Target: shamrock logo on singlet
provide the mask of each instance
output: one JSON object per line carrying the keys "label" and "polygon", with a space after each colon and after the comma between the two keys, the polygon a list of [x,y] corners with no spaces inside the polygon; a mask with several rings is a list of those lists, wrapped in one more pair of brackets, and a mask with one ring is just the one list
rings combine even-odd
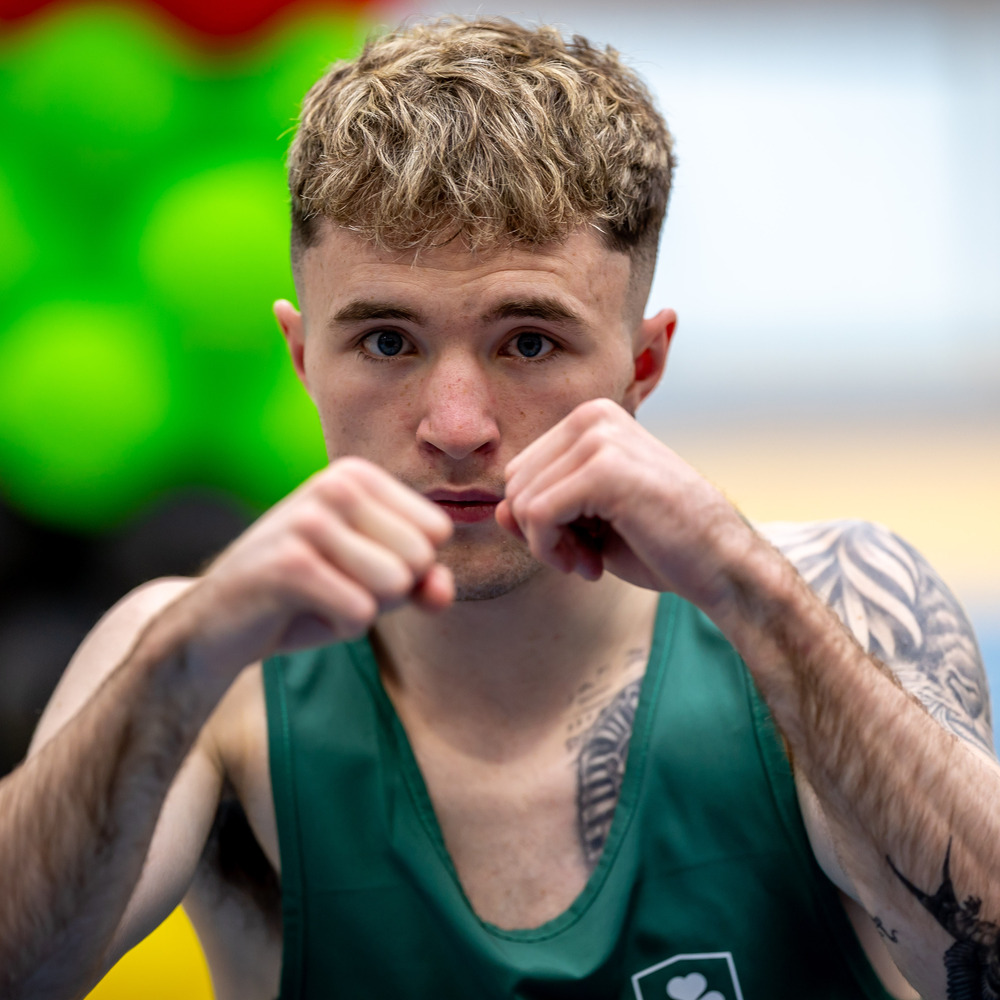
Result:
{"label": "shamrock logo on singlet", "polygon": [[697,972],[692,972],[685,976],[675,976],[667,982],[666,993],[670,1000],[725,1000],[724,996],[718,990],[705,991],[708,984],[705,976]]}
{"label": "shamrock logo on singlet", "polygon": [[734,962],[731,952],[679,954],[641,970],[631,977],[636,1000],[743,1000]]}

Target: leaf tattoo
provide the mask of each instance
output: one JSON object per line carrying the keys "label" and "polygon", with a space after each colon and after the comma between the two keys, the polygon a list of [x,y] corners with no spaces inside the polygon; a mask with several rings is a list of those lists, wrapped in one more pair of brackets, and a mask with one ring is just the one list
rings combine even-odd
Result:
{"label": "leaf tattoo", "polygon": [[942,726],[992,755],[994,751],[987,681],[974,633],[958,601],[925,559],[904,541],[880,525],[862,521],[844,520],[797,524],[762,525],[761,531],[789,560],[812,588],[838,615],[864,649],[884,662]]}

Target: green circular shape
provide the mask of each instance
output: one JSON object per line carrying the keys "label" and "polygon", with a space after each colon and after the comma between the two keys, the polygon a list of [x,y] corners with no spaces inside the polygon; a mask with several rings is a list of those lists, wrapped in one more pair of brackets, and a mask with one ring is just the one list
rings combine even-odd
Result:
{"label": "green circular shape", "polygon": [[311,402],[294,375],[290,364],[279,373],[275,373],[270,386],[239,399],[233,397],[224,409],[216,403],[212,421],[213,433],[210,437],[203,436],[196,444],[199,475],[213,486],[233,493],[257,509],[269,508],[327,462],[318,416]]}
{"label": "green circular shape", "polygon": [[174,105],[175,62],[153,25],[120,8],[69,6],[42,20],[11,55],[13,87],[7,101],[22,112],[35,133],[27,139],[57,145],[64,152],[76,152],[99,159],[109,152],[136,150],[143,140],[162,133]]}
{"label": "green circular shape", "polygon": [[185,347],[273,356],[276,341],[269,309],[275,298],[287,296],[293,291],[288,254],[287,196],[283,169],[277,160],[236,162],[183,179],[167,190],[153,207],[139,245],[139,264],[143,275],[163,305],[176,314],[182,323]]}
{"label": "green circular shape", "polygon": [[63,302],[46,304],[25,315],[0,340],[0,483],[12,502],[42,518],[75,528],[101,527],[121,518],[162,484],[170,447],[168,423],[171,399],[169,375],[162,348],[148,315],[127,306]]}
{"label": "green circular shape", "polygon": [[8,290],[30,269],[36,254],[36,247],[18,211],[14,195],[6,177],[0,172],[0,240],[2,247],[0,254],[0,292]]}
{"label": "green circular shape", "polygon": [[271,492],[275,500],[286,494],[319,469],[325,466],[328,461],[318,413],[304,388],[295,376],[289,359],[261,408],[259,430],[263,453],[271,470]]}

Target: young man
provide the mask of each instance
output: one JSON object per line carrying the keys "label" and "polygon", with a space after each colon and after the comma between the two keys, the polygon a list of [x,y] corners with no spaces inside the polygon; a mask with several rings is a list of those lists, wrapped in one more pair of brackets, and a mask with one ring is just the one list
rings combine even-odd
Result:
{"label": "young man", "polygon": [[[612,53],[505,22],[443,22],[390,34],[327,74],[308,94],[290,160],[294,262],[302,313],[283,301],[275,309],[297,372],[317,407],[332,462],[236,541],[199,580],[151,583],[115,607],[80,648],[41,723],[35,746],[55,796],[69,796],[81,761],[113,761],[116,779],[98,808],[85,797],[65,835],[103,861],[99,920],[81,917],[22,975],[14,996],[75,996],[183,899],[205,946],[219,999],[283,996],[726,998],[989,997],[1000,995],[997,938],[1000,787],[981,665],[966,620],[945,587],[917,554],[881,528],[852,522],[780,527],[768,533],[812,585],[710,485],[632,418],[662,374],[677,317],[668,309],[643,318],[672,170],[670,137],[643,87]],[[280,887],[280,901],[240,871],[228,825],[214,820],[232,791]],[[122,712],[107,741],[77,723],[110,688]],[[76,892],[54,879],[28,902],[44,917]],[[23,842],[24,856],[45,855],[46,844]]]}

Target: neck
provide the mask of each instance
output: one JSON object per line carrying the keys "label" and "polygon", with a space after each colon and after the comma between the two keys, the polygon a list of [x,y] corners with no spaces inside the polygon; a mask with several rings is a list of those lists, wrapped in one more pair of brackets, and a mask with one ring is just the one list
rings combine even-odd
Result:
{"label": "neck", "polygon": [[458,603],[445,612],[433,616],[409,605],[381,618],[372,638],[387,690],[404,720],[419,720],[443,736],[448,732],[457,742],[486,744],[498,739],[507,752],[518,735],[529,742],[567,714],[582,687],[600,675],[631,669],[648,655],[658,595],[632,586],[607,573],[596,583],[544,569],[523,585],[498,599]]}

